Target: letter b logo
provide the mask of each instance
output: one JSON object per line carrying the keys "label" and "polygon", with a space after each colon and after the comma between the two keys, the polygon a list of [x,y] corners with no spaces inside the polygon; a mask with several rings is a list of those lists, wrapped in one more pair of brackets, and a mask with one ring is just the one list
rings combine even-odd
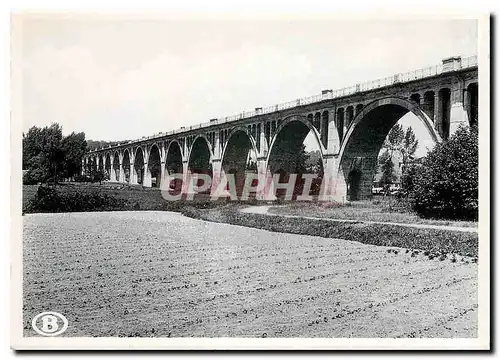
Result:
{"label": "letter b logo", "polygon": [[68,325],[68,320],[63,315],[56,312],[44,312],[35,316],[32,321],[32,326],[35,331],[39,334],[45,336],[56,336],[61,334],[67,329]]}
{"label": "letter b logo", "polygon": [[46,333],[53,333],[57,331],[59,327],[57,323],[57,319],[58,318],[53,315],[46,315],[42,316],[42,325],[41,330]]}

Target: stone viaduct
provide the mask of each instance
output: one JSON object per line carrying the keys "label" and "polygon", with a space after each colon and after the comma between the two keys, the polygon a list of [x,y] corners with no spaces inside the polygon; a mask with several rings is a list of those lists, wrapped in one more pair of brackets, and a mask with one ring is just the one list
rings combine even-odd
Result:
{"label": "stone viaduct", "polygon": [[244,174],[249,154],[256,160],[258,174],[272,174],[288,166],[278,148],[298,149],[311,131],[317,141],[323,163],[324,177],[329,184],[329,197],[339,200],[370,198],[373,179],[376,170],[378,153],[387,134],[402,116],[409,112],[415,114],[424,125],[435,142],[446,140],[461,125],[472,125],[478,123],[478,73],[477,56],[467,58],[455,57],[444,59],[439,65],[399,74],[337,90],[323,90],[320,95],[300,99],[227,117],[209,120],[209,122],[147,137],[114,146],[91,151],[83,159],[83,171],[87,172],[92,168],[98,168],[107,172],[112,182],[124,182],[165,189],[168,175],[174,173],[206,172],[220,178],[224,173],[233,173],[238,180]]}

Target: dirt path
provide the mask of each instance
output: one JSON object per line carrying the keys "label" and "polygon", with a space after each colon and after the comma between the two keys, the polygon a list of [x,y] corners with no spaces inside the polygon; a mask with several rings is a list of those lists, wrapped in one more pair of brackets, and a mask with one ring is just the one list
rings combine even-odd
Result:
{"label": "dirt path", "polygon": [[318,217],[303,216],[282,214],[274,214],[269,212],[269,209],[274,206],[266,205],[262,205],[258,206],[252,206],[239,210],[244,213],[249,213],[272,216],[276,216],[288,218],[294,218],[325,221],[338,222],[358,223],[373,224],[390,225],[406,227],[418,228],[427,229],[446,230],[450,231],[471,232],[476,233],[478,232],[477,228],[466,227],[448,226],[441,225],[421,224],[401,223],[385,222],[373,221],[357,220],[341,219],[337,219]]}

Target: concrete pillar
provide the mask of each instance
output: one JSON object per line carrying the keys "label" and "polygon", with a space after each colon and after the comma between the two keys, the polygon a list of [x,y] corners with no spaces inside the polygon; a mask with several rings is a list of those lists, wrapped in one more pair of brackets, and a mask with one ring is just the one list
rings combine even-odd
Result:
{"label": "concrete pillar", "polygon": [[442,136],[441,128],[442,124],[442,111],[441,113],[442,106],[442,102],[440,102],[439,89],[434,90],[434,119],[434,127],[438,133]]}
{"label": "concrete pillar", "polygon": [[337,154],[340,150],[340,140],[338,136],[338,132],[335,124],[336,116],[336,108],[329,111],[328,122],[328,137],[326,147],[326,154]]}
{"label": "concrete pillar", "polygon": [[[166,186],[165,184],[167,180],[166,177],[166,173],[165,168],[166,164],[164,158],[160,163],[160,189],[163,190],[168,189],[168,183]],[[157,181],[158,183],[158,180]]]}
{"label": "concrete pillar", "polygon": [[319,200],[324,201],[328,201],[345,202],[346,196],[346,184],[341,169],[339,169],[339,160],[337,156],[331,155],[325,155],[323,161],[324,175],[319,196]]}
{"label": "concrete pillar", "polygon": [[269,201],[276,200],[275,190],[271,172],[269,171],[268,167],[267,158],[258,158],[257,161],[258,178],[259,184],[259,190],[256,195],[257,200],[264,200]]}
{"label": "concrete pillar", "polygon": [[134,164],[135,163],[131,163],[130,166],[130,170],[129,183],[132,184],[137,184],[137,176]]}
{"label": "concrete pillar", "polygon": [[267,159],[268,152],[269,148],[268,150],[269,145],[267,142],[265,134],[265,122],[263,122],[261,123],[260,142],[260,150],[258,154],[257,153],[257,157],[266,157]]}
{"label": "concrete pillar", "polygon": [[211,191],[211,195],[214,195],[220,183],[223,179],[222,172],[222,164],[221,159],[213,159],[212,162],[212,178]]}
{"label": "concrete pillar", "polygon": [[464,105],[464,87],[462,81],[457,81],[453,86],[451,90],[451,96],[450,103],[451,101],[450,118],[450,136],[452,136],[460,126],[460,125],[467,126],[470,124],[467,111]]}
{"label": "concrete pillar", "polygon": [[120,161],[119,166],[119,176],[118,181],[122,183],[126,182],[125,181],[125,177],[123,165],[122,161]]}
{"label": "concrete pillar", "polygon": [[110,176],[110,180],[111,182],[115,182],[117,181],[114,167],[114,160],[115,159],[111,158]]}
{"label": "concrete pillar", "polygon": [[184,160],[183,159],[182,164],[183,170],[182,168],[183,174],[182,189],[182,193],[185,194],[187,193],[188,185],[189,173],[188,164],[188,160]]}
{"label": "concrete pillar", "polygon": [[219,131],[215,131],[214,152],[213,150],[215,160],[216,159],[220,159],[222,155],[222,145],[220,141],[220,136]]}
{"label": "concrete pillar", "polygon": [[151,174],[148,164],[148,162],[145,162],[144,165],[144,171],[143,184],[141,184],[145,187],[152,187],[152,183]]}

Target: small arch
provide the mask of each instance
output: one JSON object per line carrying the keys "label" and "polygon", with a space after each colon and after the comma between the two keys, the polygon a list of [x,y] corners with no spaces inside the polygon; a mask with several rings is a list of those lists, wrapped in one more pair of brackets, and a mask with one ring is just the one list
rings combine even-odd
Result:
{"label": "small arch", "polygon": [[348,128],[351,124],[354,118],[354,110],[353,106],[348,106],[346,110],[346,125]]}
{"label": "small arch", "polygon": [[427,91],[424,93],[422,107],[423,110],[428,116],[431,120],[433,123],[435,120],[435,95],[434,91]]}
{"label": "small arch", "polygon": [[443,88],[438,91],[438,112],[439,110],[438,117],[437,128],[440,135],[442,139],[447,140],[450,134],[450,126],[451,104],[451,90],[448,88]]}
{"label": "small arch", "polygon": [[344,135],[344,109],[342,108],[337,109],[336,124],[338,135],[339,140],[341,143]]}
{"label": "small arch", "polygon": [[420,94],[416,93],[410,96],[410,100],[418,104],[420,104],[420,98],[421,100]]}
{"label": "small arch", "polygon": [[328,143],[328,137],[329,117],[329,113],[326,109],[322,114],[322,120],[321,139],[322,143],[326,150]]}
{"label": "small arch", "polygon": [[466,107],[468,115],[469,121],[469,126],[477,126],[478,124],[478,84],[479,83],[475,82],[471,83],[467,86],[466,93]]}
{"label": "small arch", "polygon": [[313,124],[317,131],[320,132],[321,130],[320,124],[321,122],[321,116],[320,112],[316,112],[314,116],[314,120]]}
{"label": "small arch", "polygon": [[358,104],[356,107],[355,112],[355,116],[357,116],[361,111],[362,110],[364,105],[362,104]]}

